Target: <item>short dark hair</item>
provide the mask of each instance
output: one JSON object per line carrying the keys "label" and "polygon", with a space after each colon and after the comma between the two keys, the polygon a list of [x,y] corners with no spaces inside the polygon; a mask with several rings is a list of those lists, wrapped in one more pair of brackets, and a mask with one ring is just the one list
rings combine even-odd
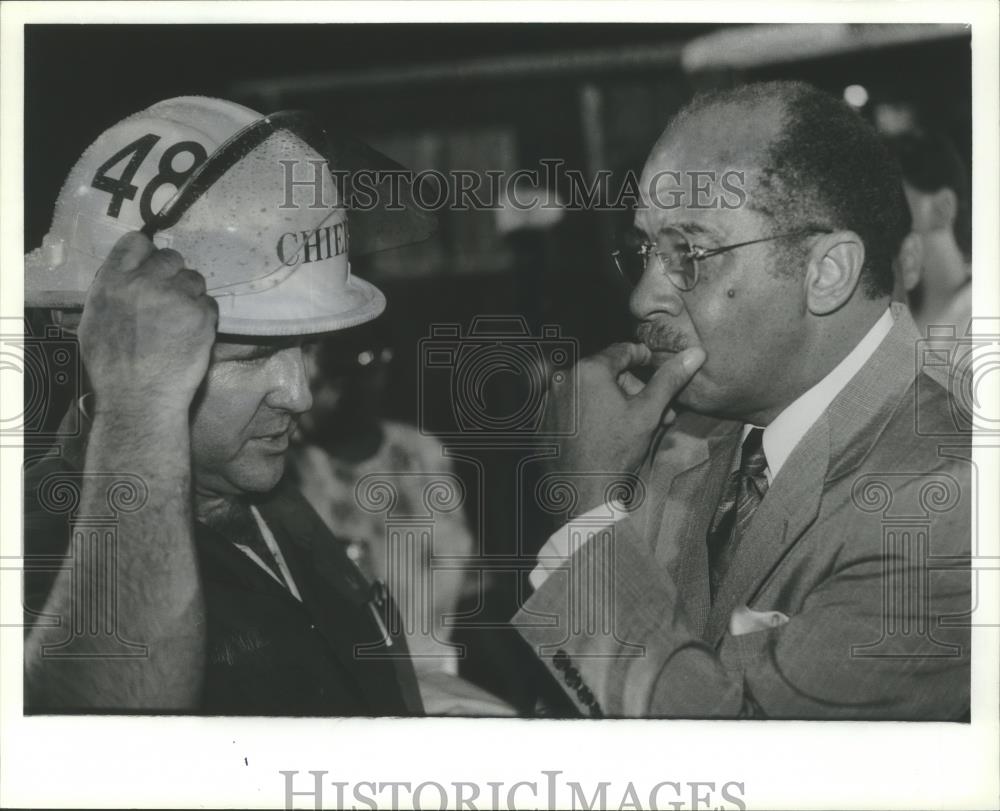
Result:
{"label": "short dark hair", "polygon": [[952,141],[941,133],[927,132],[902,134],[886,139],[889,149],[899,163],[904,180],[911,186],[924,193],[933,193],[947,187],[955,193],[957,200],[956,216],[953,225],[955,239],[967,262],[971,260],[972,243],[970,177],[964,161]]}
{"label": "short dark hair", "polygon": [[759,179],[749,191],[750,206],[770,217],[780,229],[790,231],[811,227],[852,230],[859,235],[866,249],[861,278],[862,291],[869,299],[891,294],[893,287],[893,262],[909,229],[907,203],[903,191],[900,170],[873,127],[843,101],[803,81],[775,81],[742,85],[729,89],[699,94],[686,106],[678,120],[710,107],[725,105],[752,106],[776,102],[784,112],[779,135],[765,148]]}

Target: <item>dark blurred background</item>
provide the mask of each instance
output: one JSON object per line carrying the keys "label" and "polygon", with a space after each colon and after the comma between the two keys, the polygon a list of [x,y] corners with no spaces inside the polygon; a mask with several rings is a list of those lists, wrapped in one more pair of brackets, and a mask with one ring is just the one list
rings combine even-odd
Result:
{"label": "dark blurred background", "polygon": [[[604,168],[619,176],[638,169],[669,117],[697,90],[773,78],[801,78],[846,99],[886,134],[929,127],[950,137],[971,164],[971,37],[964,27],[933,25],[530,24],[102,25],[29,25],[25,35],[25,249],[40,245],[63,180],[80,154],[108,125],[163,98],[191,94],[222,96],[265,112],[302,107],[368,141],[410,169],[501,171],[538,167],[541,159],[559,159],[588,176]],[[551,222],[511,221],[494,211],[442,211],[437,236],[425,243],[355,262],[355,271],[381,286],[389,299],[384,325],[396,349],[384,416],[415,424],[419,417],[420,340],[429,336],[432,324],[451,323],[466,331],[475,315],[521,316],[532,334],[551,324],[585,354],[630,334],[626,294],[608,257],[627,213],[564,211]],[[536,551],[546,536],[547,519],[515,510],[517,452],[464,451],[455,468],[470,484],[469,521],[486,551],[497,556]],[[525,386],[512,378],[490,392],[497,413],[515,412]],[[445,376],[422,393],[431,413],[447,415],[453,398]],[[511,684],[499,653],[476,664],[480,683]],[[518,575],[505,586],[496,578],[493,585],[508,595],[486,612],[500,622],[514,612]],[[527,695],[506,697],[524,705]]]}

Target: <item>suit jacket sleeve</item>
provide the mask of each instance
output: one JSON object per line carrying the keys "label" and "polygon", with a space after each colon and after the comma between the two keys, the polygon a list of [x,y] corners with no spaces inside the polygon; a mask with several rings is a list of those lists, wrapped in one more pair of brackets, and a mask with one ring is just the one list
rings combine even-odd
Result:
{"label": "suit jacket sleeve", "polygon": [[[580,708],[592,715],[647,717],[747,717],[956,720],[967,712],[969,697],[969,639],[967,614],[970,602],[968,479],[959,505],[934,521],[931,553],[953,570],[928,572],[926,560],[917,555],[886,554],[882,540],[884,527],[877,516],[827,516],[826,525],[845,527],[844,536],[828,538],[840,547],[831,565],[787,624],[740,636],[725,635],[718,647],[705,643],[686,617],[669,569],[654,561],[635,521],[620,521],[612,535],[590,540],[548,578],[513,621]],[[916,596],[885,609],[887,594]]]}

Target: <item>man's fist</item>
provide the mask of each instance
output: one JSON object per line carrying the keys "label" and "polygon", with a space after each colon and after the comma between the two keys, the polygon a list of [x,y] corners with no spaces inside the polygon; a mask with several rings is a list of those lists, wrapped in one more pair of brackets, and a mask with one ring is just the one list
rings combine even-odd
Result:
{"label": "man's fist", "polygon": [[624,473],[636,473],[643,463],[657,427],[673,422],[675,416],[669,405],[705,361],[705,352],[699,346],[679,353],[660,366],[645,385],[630,370],[649,364],[651,351],[643,344],[619,343],[579,362],[571,373],[551,385],[546,412],[547,430],[553,433],[565,433],[565,426],[572,424],[572,410],[576,408],[578,432],[562,440],[559,460],[553,461],[553,467],[566,471],[593,474],[593,492],[579,494],[579,506],[588,508],[599,505],[605,481],[599,474],[609,477]]}
{"label": "man's fist", "polygon": [[180,254],[168,249],[157,250],[149,239],[136,231],[121,237],[98,272],[88,292],[78,332],[82,358],[96,395],[98,411],[109,408],[142,410],[187,409],[206,372],[215,335],[218,306],[207,293],[204,279],[198,272],[185,268]]}

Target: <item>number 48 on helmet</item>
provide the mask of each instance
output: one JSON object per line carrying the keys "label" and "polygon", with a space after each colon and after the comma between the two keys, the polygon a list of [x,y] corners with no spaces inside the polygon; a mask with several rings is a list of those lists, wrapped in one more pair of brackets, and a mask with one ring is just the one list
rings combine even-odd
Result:
{"label": "number 48 on helmet", "polygon": [[[25,256],[25,306],[76,309],[83,305],[89,285],[114,244],[125,232],[142,230],[160,247],[171,247],[206,278],[208,292],[219,302],[219,332],[241,335],[288,335],[324,332],[349,327],[375,318],[386,306],[380,290],[351,273],[349,257],[397,247],[427,238],[434,231],[434,217],[416,208],[406,186],[398,182],[401,166],[344,133],[331,133],[306,112],[290,111],[264,116],[242,105],[214,98],[191,96],[161,101],[109,128],[84,152],[65,181],[56,204],[52,224],[40,247]],[[364,209],[349,210],[351,180],[364,171],[369,189]],[[394,199],[380,199],[379,179],[395,173]]]}

